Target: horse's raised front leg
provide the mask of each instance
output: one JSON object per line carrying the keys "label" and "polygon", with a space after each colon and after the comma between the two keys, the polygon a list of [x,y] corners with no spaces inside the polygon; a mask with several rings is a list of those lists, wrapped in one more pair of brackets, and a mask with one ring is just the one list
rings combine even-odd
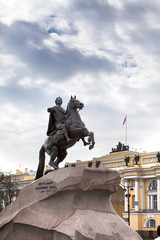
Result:
{"label": "horse's raised front leg", "polygon": [[90,151],[93,147],[94,149],[95,142],[94,137],[94,133],[93,132],[89,132],[88,142],[90,143],[89,147]]}
{"label": "horse's raised front leg", "polygon": [[86,142],[84,137],[81,138],[81,139],[83,142],[84,146],[89,145],[90,144],[88,140],[88,142]]}
{"label": "horse's raised front leg", "polygon": [[54,147],[53,145],[51,149],[50,160],[49,165],[55,169],[55,170],[59,168],[58,167],[55,163],[56,162],[54,162],[58,155],[58,149],[54,144]]}
{"label": "horse's raised front leg", "polygon": [[[94,137],[94,133],[93,132],[89,132],[87,128],[86,127],[84,133],[83,131],[83,136],[81,138],[84,144],[85,145],[89,145],[89,146],[90,151],[93,147],[94,149],[95,142]],[[88,137],[88,142],[84,141],[84,137]]]}

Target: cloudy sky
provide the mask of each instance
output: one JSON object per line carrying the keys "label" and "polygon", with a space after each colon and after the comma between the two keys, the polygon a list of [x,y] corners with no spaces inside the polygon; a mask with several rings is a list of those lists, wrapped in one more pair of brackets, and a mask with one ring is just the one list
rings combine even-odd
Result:
{"label": "cloudy sky", "polygon": [[73,162],[77,160],[90,160],[95,157],[99,157],[107,154],[117,145],[118,141],[125,143],[125,127],[122,123],[127,113],[127,141],[131,150],[144,151],[160,151],[160,26],[160,0],[146,0],[53,0],[20,0],[0,0],[0,132],[0,169],[6,171],[18,169],[20,167],[36,170],[38,162],[38,153],[41,146],[45,142],[49,115],[46,108],[54,106],[55,98],[60,95],[63,99],[63,105],[65,109],[71,95],[75,95],[86,105],[80,114],[89,131],[94,131],[96,143],[95,148],[91,151],[80,142],[68,150],[68,155],[61,166],[68,162]]}

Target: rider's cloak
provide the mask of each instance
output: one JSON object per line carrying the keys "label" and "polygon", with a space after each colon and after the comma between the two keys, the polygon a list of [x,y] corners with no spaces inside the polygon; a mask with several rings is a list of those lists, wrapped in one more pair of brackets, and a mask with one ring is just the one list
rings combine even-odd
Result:
{"label": "rider's cloak", "polygon": [[54,106],[54,107],[48,109],[49,113],[50,112],[48,125],[47,134],[46,132],[47,136],[50,136],[52,132],[56,130],[56,124],[60,123],[64,123],[64,122],[66,119],[66,112],[63,108],[58,106]]}

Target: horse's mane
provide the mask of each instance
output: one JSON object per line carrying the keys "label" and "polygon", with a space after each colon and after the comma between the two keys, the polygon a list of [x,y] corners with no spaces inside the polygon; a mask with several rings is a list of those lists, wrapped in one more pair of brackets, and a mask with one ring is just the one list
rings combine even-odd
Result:
{"label": "horse's mane", "polygon": [[67,105],[66,114],[67,118],[69,115],[69,106],[71,106],[72,102],[72,100],[70,100]]}
{"label": "horse's mane", "polygon": [[[69,115],[69,109],[67,104],[66,114],[67,118]],[[69,104],[69,103],[68,102],[68,104]]]}

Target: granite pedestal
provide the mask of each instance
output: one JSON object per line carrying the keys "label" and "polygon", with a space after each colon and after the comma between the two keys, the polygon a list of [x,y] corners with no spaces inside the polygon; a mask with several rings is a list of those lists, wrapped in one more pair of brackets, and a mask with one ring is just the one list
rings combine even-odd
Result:
{"label": "granite pedestal", "polygon": [[16,201],[6,207],[0,215],[0,239],[3,240],[129,240],[140,240],[141,238],[132,228],[127,225],[121,217],[119,217],[113,208],[110,200],[111,194],[117,191],[120,183],[120,177],[118,172],[104,169],[80,167],[72,167],[70,168],[64,168],[51,172],[22,189]]}

